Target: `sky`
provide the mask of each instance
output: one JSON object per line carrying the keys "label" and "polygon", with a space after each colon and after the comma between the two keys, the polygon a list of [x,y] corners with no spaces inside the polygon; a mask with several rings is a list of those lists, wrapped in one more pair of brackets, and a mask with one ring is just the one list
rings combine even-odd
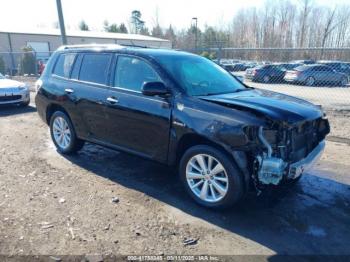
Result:
{"label": "sky", "polygon": [[[124,23],[128,25],[129,18],[132,10],[140,10],[147,27],[152,28],[156,23],[157,12],[159,22],[162,27],[168,27],[170,24],[177,29],[187,28],[191,23],[192,17],[198,17],[198,24],[201,29],[206,25],[219,26],[224,27],[230,23],[235,13],[241,8],[260,7],[264,6],[265,0],[100,0],[96,1],[92,0],[62,0],[63,9],[67,30],[77,30],[80,21],[84,20],[92,30],[102,31],[103,27],[103,21],[107,20],[111,23]],[[7,30],[12,29],[23,30],[37,28],[52,28],[57,21],[56,0],[1,0],[0,30]],[[350,0],[312,0],[317,4],[331,6],[335,4],[347,3]],[[301,1],[299,0],[290,0],[293,1]]]}

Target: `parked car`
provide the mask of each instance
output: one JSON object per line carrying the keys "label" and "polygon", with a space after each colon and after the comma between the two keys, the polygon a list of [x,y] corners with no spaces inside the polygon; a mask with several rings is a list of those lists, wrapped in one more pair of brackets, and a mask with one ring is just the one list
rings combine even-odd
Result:
{"label": "parked car", "polygon": [[0,73],[0,105],[9,104],[14,104],[22,106],[28,106],[30,102],[30,92],[28,86],[24,83],[9,79],[8,79]]}
{"label": "parked car", "polygon": [[250,67],[246,64],[244,63],[236,63],[234,64],[233,65],[233,69],[232,71],[236,72],[240,71],[244,71]]}
{"label": "parked car", "polygon": [[49,125],[52,139],[58,151],[63,154],[70,154],[82,149],[85,141],[120,150],[178,168],[180,177],[189,195],[198,203],[207,207],[220,208],[230,206],[237,202],[250,190],[264,190],[272,186],[296,182],[304,172],[308,170],[321,154],[325,146],[325,138],[329,131],[329,124],[320,108],[306,101],[281,94],[252,88],[244,85],[222,68],[206,58],[180,51],[114,46],[95,45],[97,46],[64,46],[54,53],[38,83],[39,88],[35,100],[38,112],[43,121]]}
{"label": "parked car", "polygon": [[283,66],[284,65],[276,64],[269,64],[271,65],[266,65],[260,66],[255,68],[247,69],[245,73],[245,77],[255,82],[262,82],[266,83],[275,82],[279,82],[283,81],[283,80],[286,70]]}
{"label": "parked car", "polygon": [[323,85],[327,84],[336,85],[346,86],[348,83],[348,79],[347,75],[336,71],[329,67],[324,65],[317,64],[313,65],[308,65],[300,66],[291,71],[287,71],[286,76],[285,74],[284,80],[287,82],[300,84],[304,84],[308,86],[314,86],[319,84]]}
{"label": "parked car", "polygon": [[315,64],[316,62],[316,61],[311,59],[307,59],[305,60],[296,60],[290,61],[290,63],[297,64],[305,64],[303,65]]}
{"label": "parked car", "polygon": [[225,69],[225,70],[229,72],[233,72],[234,70],[234,69],[232,64],[221,64],[221,67]]}
{"label": "parked car", "polygon": [[342,62],[333,61],[329,61],[321,60],[322,61],[318,61],[318,63],[324,65],[328,66],[334,70],[338,72],[346,74],[349,78],[350,74],[350,65],[346,63]]}

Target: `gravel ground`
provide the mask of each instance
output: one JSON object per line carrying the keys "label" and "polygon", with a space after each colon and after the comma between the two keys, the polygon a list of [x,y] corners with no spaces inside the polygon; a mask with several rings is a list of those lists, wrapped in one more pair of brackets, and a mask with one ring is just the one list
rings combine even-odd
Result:
{"label": "gravel ground", "polygon": [[[251,195],[235,208],[224,212],[215,212],[196,206],[184,192],[172,169],[122,153],[89,144],[76,155],[68,157],[58,154],[50,140],[47,126],[40,120],[33,103],[28,108],[0,107],[0,254],[11,255],[43,255],[94,254],[105,255],[112,254],[203,254],[222,255],[245,254],[273,255],[278,254],[349,254],[350,232],[350,178],[348,174],[350,147],[346,140],[334,142],[328,141],[326,151],[319,164],[313,171],[303,177],[297,186],[286,191],[276,191],[258,197]],[[334,119],[342,118],[337,123],[337,135],[342,136],[342,128],[349,128],[349,122],[341,122],[349,116],[339,117],[343,112],[334,111]],[[194,240],[193,245],[184,245],[185,238]]]}

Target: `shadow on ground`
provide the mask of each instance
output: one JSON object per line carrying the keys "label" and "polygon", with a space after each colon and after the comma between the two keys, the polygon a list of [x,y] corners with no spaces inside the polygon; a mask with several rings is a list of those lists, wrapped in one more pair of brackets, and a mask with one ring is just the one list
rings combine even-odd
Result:
{"label": "shadow on ground", "polygon": [[296,186],[287,190],[280,190],[258,196],[250,195],[241,203],[234,208],[221,212],[205,209],[195,204],[184,191],[173,169],[122,153],[109,150],[95,145],[87,144],[78,155],[66,157],[73,163],[100,176],[131,189],[139,191],[195,217],[205,220],[212,224],[256,242],[273,250],[278,254],[350,254],[349,246],[350,240],[350,186],[329,179],[321,178],[316,171],[303,177]]}
{"label": "shadow on ground", "polygon": [[0,117],[5,116],[15,115],[22,114],[31,113],[36,111],[36,108],[32,106],[28,106],[24,107],[17,105],[0,105]]}

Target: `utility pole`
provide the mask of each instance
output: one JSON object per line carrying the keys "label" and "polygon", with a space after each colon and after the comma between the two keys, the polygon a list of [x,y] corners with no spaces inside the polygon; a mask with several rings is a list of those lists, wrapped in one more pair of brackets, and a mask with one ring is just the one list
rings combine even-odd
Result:
{"label": "utility pole", "polygon": [[64,19],[62,9],[61,0],[56,0],[57,8],[58,15],[60,28],[61,34],[62,43],[63,45],[67,45],[67,41],[65,29]]}
{"label": "utility pole", "polygon": [[194,17],[191,19],[195,21],[195,52],[198,53],[198,18],[196,17]]}

